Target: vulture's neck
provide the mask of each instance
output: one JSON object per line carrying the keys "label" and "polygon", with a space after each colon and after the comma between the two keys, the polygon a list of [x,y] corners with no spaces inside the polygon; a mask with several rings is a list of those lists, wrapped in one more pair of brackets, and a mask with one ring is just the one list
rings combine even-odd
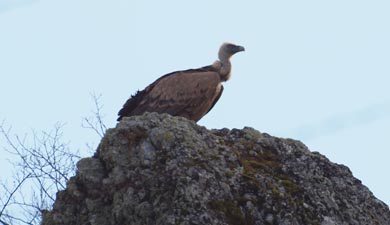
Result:
{"label": "vulture's neck", "polygon": [[219,51],[219,60],[218,60],[212,65],[216,68],[220,75],[221,81],[226,81],[230,79],[231,65],[230,59],[231,55],[225,54],[227,53],[221,51],[220,53]]}

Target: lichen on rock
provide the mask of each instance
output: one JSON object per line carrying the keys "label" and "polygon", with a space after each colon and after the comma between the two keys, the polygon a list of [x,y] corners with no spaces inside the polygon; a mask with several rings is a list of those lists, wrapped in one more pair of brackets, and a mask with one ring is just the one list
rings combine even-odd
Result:
{"label": "lichen on rock", "polygon": [[290,139],[277,138],[250,128],[209,130],[183,118],[170,116],[166,114],[147,113],[143,115],[125,118],[114,128],[108,130],[93,157],[80,160],[77,165],[78,169],[76,176],[70,179],[65,190],[59,192],[52,210],[44,213],[42,225],[81,224],[100,225],[133,224],[138,225],[203,224],[283,224],[287,225],[316,224],[321,225],[390,224],[390,215],[389,208],[379,200],[357,179],[353,177],[351,171],[345,166],[332,163],[324,156],[316,152],[310,152],[303,143]]}

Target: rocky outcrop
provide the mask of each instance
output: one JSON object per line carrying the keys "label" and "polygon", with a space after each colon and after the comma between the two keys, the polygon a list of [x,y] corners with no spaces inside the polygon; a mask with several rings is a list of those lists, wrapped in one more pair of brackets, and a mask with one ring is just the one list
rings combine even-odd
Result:
{"label": "rocky outcrop", "polygon": [[354,178],[347,167],[330,162],[326,157],[316,152],[309,151],[305,145],[296,140],[277,138],[250,128],[234,129],[209,130],[183,118],[169,116],[165,114],[147,113],[148,114],[123,119],[115,128],[108,130],[93,157],[80,159],[76,176],[70,179],[65,190],[59,192],[52,210],[44,213],[43,225],[75,224],[108,225],[130,224],[134,225],[203,224],[235,224],[332,225],[352,225],[356,224],[383,225],[390,224],[390,212],[388,206],[376,198],[358,179]]}

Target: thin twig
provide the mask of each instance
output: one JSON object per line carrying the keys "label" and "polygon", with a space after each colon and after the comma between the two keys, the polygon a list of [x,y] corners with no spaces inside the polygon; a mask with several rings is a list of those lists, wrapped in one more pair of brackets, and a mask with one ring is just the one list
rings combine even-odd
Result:
{"label": "thin twig", "polygon": [[103,137],[107,129],[107,128],[103,120],[104,115],[102,115],[102,110],[103,106],[101,103],[101,99],[102,95],[101,94],[97,95],[96,93],[91,93],[91,96],[94,102],[95,106],[95,111],[92,111],[93,115],[95,115],[91,118],[92,117],[84,117],[82,121],[82,127],[84,128],[91,129],[101,138]]}
{"label": "thin twig", "polygon": [[11,191],[5,203],[4,204],[4,205],[0,212],[0,216],[4,214],[3,213],[10,201],[16,192],[17,191],[18,191],[20,187],[21,187],[25,180],[26,181],[29,177],[30,179],[30,174],[29,174],[23,178],[17,185],[12,192]]}

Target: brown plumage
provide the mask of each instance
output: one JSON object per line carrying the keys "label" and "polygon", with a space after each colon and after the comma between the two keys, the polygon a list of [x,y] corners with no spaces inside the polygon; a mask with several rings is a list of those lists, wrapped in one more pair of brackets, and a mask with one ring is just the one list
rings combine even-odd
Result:
{"label": "brown plumage", "polygon": [[174,116],[181,116],[191,120],[198,121],[211,110],[222,94],[223,89],[222,82],[227,81],[230,77],[231,68],[230,57],[235,53],[246,50],[242,47],[229,43],[224,43],[219,50],[219,59],[211,65],[196,69],[192,69],[181,71],[172,72],[161,77],[141,91],[139,91],[128,100],[118,114],[119,118],[116,120],[120,121],[124,117],[143,114],[145,112],[167,113]]}

